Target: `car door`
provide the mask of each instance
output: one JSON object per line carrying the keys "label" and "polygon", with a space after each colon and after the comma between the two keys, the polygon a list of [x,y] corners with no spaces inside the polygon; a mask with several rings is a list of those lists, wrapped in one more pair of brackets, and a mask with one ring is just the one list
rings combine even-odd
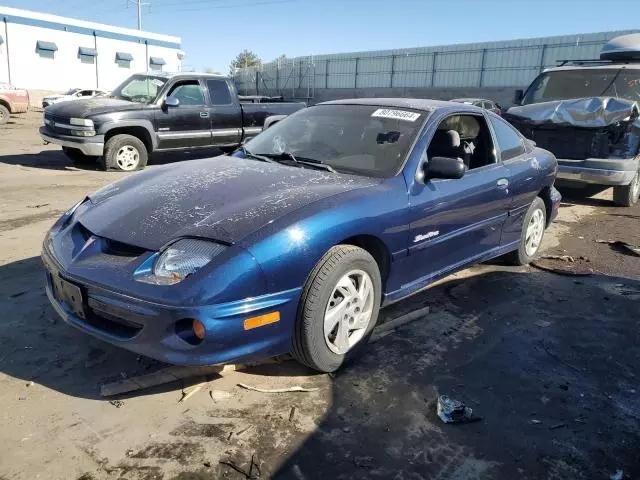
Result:
{"label": "car door", "polygon": [[158,149],[168,149],[209,146],[211,137],[209,115],[202,85],[198,80],[191,79],[187,80],[180,80],[170,87],[165,98],[171,97],[179,102],[177,106],[169,106],[162,102],[162,108],[156,113],[156,120],[158,131]]}
{"label": "car door", "polygon": [[211,144],[217,146],[223,146],[238,145],[242,138],[242,110],[234,91],[232,92],[226,80],[219,78],[208,78],[206,82],[209,101],[208,111],[211,121]]}
{"label": "car door", "polygon": [[533,152],[533,148],[518,131],[502,118],[494,114],[487,114],[498,148],[500,160],[508,171],[512,196],[508,217],[504,227],[501,243],[505,245],[517,243],[520,239],[522,223],[527,210],[538,193],[539,179],[541,167]]}
{"label": "car door", "polygon": [[[455,116],[472,117],[478,124],[480,129],[475,143],[474,158],[485,158],[481,163],[474,159],[461,179],[427,179],[423,185],[416,184],[409,192],[409,218],[410,224],[408,273],[412,283],[435,277],[490,255],[500,248],[501,234],[510,203],[509,172],[499,160],[490,130],[483,114],[455,114]],[[434,155],[431,149],[437,133],[432,138],[429,149],[424,152],[425,160]]]}

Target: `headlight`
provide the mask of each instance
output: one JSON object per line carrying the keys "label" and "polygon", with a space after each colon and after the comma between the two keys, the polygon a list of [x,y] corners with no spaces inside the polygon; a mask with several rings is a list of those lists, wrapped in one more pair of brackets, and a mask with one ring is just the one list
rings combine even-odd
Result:
{"label": "headlight", "polygon": [[227,248],[225,246],[210,241],[194,239],[183,239],[172,244],[163,251],[157,258],[154,263],[150,274],[140,276],[137,280],[147,283],[152,283],[162,285],[170,285],[178,283],[201,268],[206,265],[215,257]]}
{"label": "headlight", "polygon": [[80,126],[84,126],[93,128],[94,124],[92,120],[88,119],[74,118],[70,118],[70,122],[68,122],[72,125]]}

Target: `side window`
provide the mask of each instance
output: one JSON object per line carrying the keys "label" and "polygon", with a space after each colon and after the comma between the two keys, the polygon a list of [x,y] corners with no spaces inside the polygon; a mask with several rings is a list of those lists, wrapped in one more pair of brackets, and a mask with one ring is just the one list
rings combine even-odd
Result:
{"label": "side window", "polygon": [[492,164],[496,162],[493,144],[489,129],[484,117],[477,115],[468,115],[461,114],[448,117],[441,122],[430,143],[427,152],[428,159],[437,156],[462,159],[468,170],[479,168]]}
{"label": "side window", "polygon": [[212,80],[207,80],[207,84],[212,105],[228,105],[233,103],[231,97],[226,81],[222,80],[218,80],[210,79]]}
{"label": "side window", "polygon": [[203,93],[198,81],[194,80],[190,81],[182,82],[174,86],[169,93],[169,96],[179,99],[180,105],[200,106],[205,104]]}
{"label": "side window", "polygon": [[508,160],[524,153],[525,149],[524,141],[518,132],[506,122],[490,114],[489,118],[494,130],[499,148],[501,152],[502,161]]}
{"label": "side window", "polygon": [[80,92],[79,91],[79,96],[83,96],[81,97],[87,96],[91,96],[93,95],[93,91],[91,90],[84,90]]}
{"label": "side window", "polygon": [[489,101],[485,101],[484,104],[484,108],[490,110],[494,108],[493,102]]}

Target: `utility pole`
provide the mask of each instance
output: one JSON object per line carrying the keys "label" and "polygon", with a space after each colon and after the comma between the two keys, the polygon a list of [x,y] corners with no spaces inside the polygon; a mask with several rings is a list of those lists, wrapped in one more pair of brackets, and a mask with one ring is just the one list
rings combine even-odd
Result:
{"label": "utility pole", "polygon": [[142,30],[142,7],[152,5],[148,2],[144,2],[141,0],[127,0],[127,7],[131,4],[135,5],[137,9],[137,20],[138,30]]}

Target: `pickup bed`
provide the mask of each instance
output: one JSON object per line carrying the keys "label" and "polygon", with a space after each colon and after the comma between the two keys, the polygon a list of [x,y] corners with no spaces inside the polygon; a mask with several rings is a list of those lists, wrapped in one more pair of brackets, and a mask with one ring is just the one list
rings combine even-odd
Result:
{"label": "pickup bed", "polygon": [[267,117],[281,118],[305,107],[305,103],[290,103],[281,101],[272,103],[242,103],[231,80],[218,75],[186,73],[173,74],[154,72],[133,75],[113,91],[110,96],[62,103],[47,107],[44,112],[44,126],[40,128],[40,134],[44,141],[61,145],[64,152],[75,162],[98,160],[104,169],[130,171],[144,168],[151,152],[214,147],[219,147],[226,151],[234,150],[243,142],[261,132]]}

